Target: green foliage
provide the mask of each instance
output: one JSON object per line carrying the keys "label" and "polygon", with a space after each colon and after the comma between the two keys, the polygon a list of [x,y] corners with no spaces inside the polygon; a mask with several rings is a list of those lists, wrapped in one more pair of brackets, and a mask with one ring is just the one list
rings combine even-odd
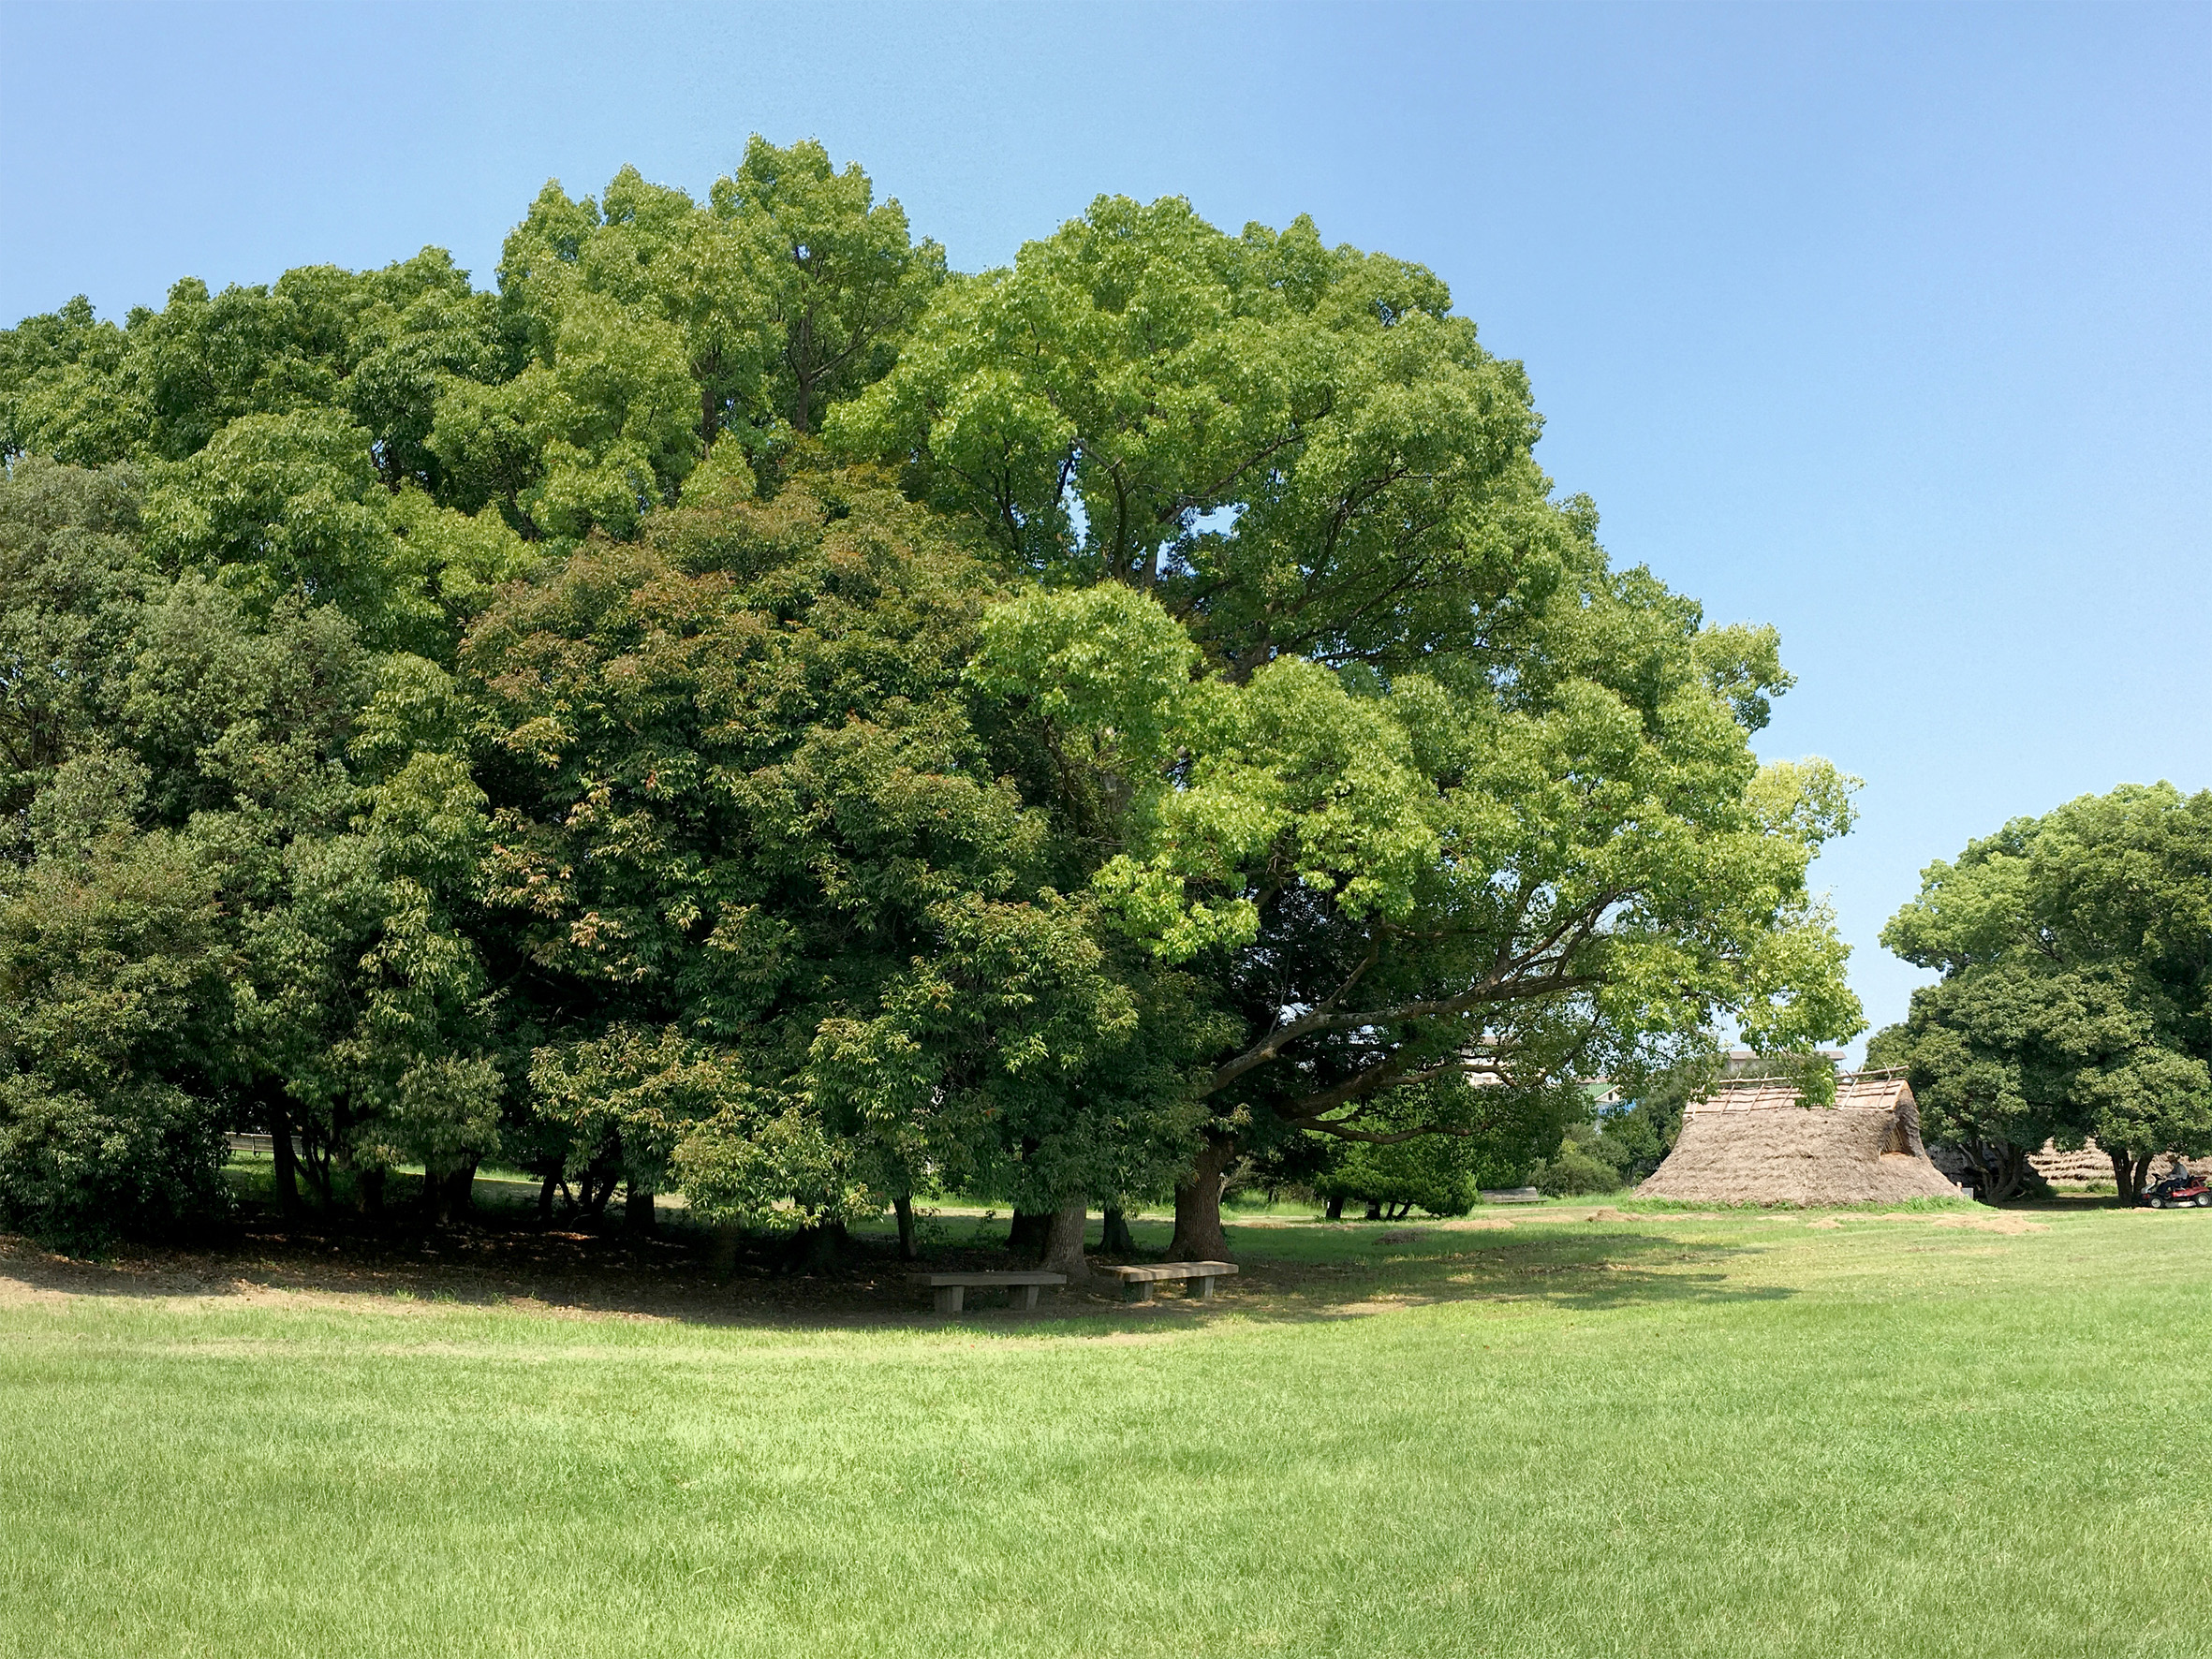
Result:
{"label": "green foliage", "polygon": [[170,830],[140,831],[153,776],[140,756],[116,741],[116,712],[129,705],[143,599],[158,583],[138,549],[138,477],[121,466],[98,474],[23,460],[0,485],[0,1223],[71,1245],[97,1244],[118,1232],[146,1233],[223,1212],[227,1199],[218,1173],[226,1154],[221,1108],[173,1080],[205,1078],[217,1058],[226,997],[218,872],[199,845]]}
{"label": "green foliage", "polygon": [[831,417],[836,441],[894,461],[921,499],[965,517],[1046,589],[992,622],[975,674],[1054,759],[1043,798],[1089,849],[1088,893],[1125,934],[1199,980],[1243,1033],[1217,1053],[1207,1094],[1217,1137],[1352,1123],[1373,1094],[1460,1071],[1538,1091],[1571,1074],[1644,1067],[1725,1014],[1760,1048],[1792,1050],[1859,1029],[1839,941],[1804,883],[1813,851],[1850,826],[1849,782],[1821,761],[1759,769],[1747,741],[1787,683],[1771,630],[1716,628],[1643,571],[1609,568],[1587,501],[1556,502],[1529,452],[1539,427],[1521,371],[1484,353],[1440,282],[1418,267],[1321,243],[1309,222],[1224,236],[1175,200],[1104,199],[1011,267],[945,287],[888,376]]}
{"label": "green foliage", "polygon": [[100,1250],[121,1235],[157,1239],[203,1226],[230,1214],[230,1195],[223,1172],[230,1150],[223,1117],[205,1101],[161,1083],[128,1083],[93,1093],[51,1091],[35,1076],[0,1077],[0,1226],[28,1234],[59,1248],[81,1253]]}
{"label": "green foliage", "polygon": [[349,272],[320,266],[288,272],[273,287],[234,286],[214,295],[196,278],[174,284],[163,311],[135,310],[123,329],[97,321],[83,299],[0,336],[0,446],[10,455],[27,450],[82,465],[183,461],[206,446],[227,424],[243,417],[339,408],[371,433],[388,483],[410,477],[435,486],[435,468],[422,446],[438,375],[453,373],[494,381],[512,374],[512,356],[491,296],[476,294],[442,250],[430,249],[379,272]]}
{"label": "green foliage", "polygon": [[1653,1087],[1624,1108],[1607,1112],[1599,1122],[1598,1155],[1619,1171],[1623,1184],[1636,1185],[1652,1174],[1671,1152],[1680,1134],[1686,1096]]}
{"label": "green foliage", "polygon": [[1924,873],[1922,893],[1890,920],[1882,941],[1911,962],[1944,971],[1942,982],[1915,993],[1909,1020],[1880,1035],[1869,1054],[1910,1068],[1927,1138],[1966,1152],[1985,1197],[2010,1197],[2026,1180],[2025,1157],[2050,1138],[2072,1147],[2088,1138],[2130,1166],[2122,1186],[2139,1187],[2153,1155],[2212,1152],[2212,792],[2188,797],[2162,784],[2079,799],[2039,819],[2021,819]]}
{"label": "green foliage", "polygon": [[80,294],[58,312],[23,319],[16,328],[0,331],[0,460],[10,462],[31,450],[70,464],[99,466],[127,454],[135,414],[114,383],[126,343],[114,324],[98,322],[88,300]]}
{"label": "green foliage", "polygon": [[1849,825],[1848,783],[1822,762],[1758,768],[1728,701],[1700,669],[1693,617],[1649,598],[1642,580],[1592,590],[1585,608],[1560,613],[1563,649],[1600,614],[1613,631],[1644,630],[1645,715],[1599,679],[1561,680],[1552,707],[1478,699],[1424,676],[1372,683],[1287,656],[1241,680],[1222,670],[1193,682],[1186,666],[1198,655],[1149,596],[1106,589],[1047,591],[993,614],[972,679],[999,695],[1054,759],[1047,798],[1097,852],[1089,888],[1107,918],[1160,961],[1198,972],[1245,1024],[1244,1039],[1216,1057],[1223,1122],[1249,1126],[1259,1112],[1306,1127],[1353,1126],[1370,1097],[1431,1078],[1470,1073],[1538,1092],[1579,1072],[1650,1069],[1728,1010],[1760,1044],[1787,1049],[1857,1023],[1839,942],[1803,886],[1812,852]]}
{"label": "green foliage", "polygon": [[455,477],[473,481],[477,496],[503,493],[521,524],[534,533],[577,537],[595,525],[627,536],[648,507],[670,500],[699,454],[696,395],[678,330],[652,314],[589,291],[562,295],[538,345],[538,359],[513,380],[494,389],[456,382],[450,399],[442,401],[428,444]]}
{"label": "green foliage", "polygon": [[1480,1189],[1522,1185],[1548,1148],[1557,1147],[1564,1123],[1582,1108],[1580,1092],[1572,1088],[1526,1089],[1438,1079],[1383,1094],[1358,1117],[1336,1123],[1324,1133],[1308,1131],[1299,1138],[1324,1151],[1320,1168],[1311,1181],[1314,1192],[1334,1204],[1349,1200],[1377,1207],[1381,1215],[1403,1214],[1414,1207],[1438,1216],[1464,1215],[1478,1200]]}
{"label": "green foliage", "polygon": [[598,1077],[618,1043],[624,1097],[654,1100],[650,1123],[582,1110],[591,1090],[561,1085],[571,1167],[616,1139],[632,1167],[676,1163],[714,1187],[713,1209],[758,1225],[778,1204],[804,1220],[907,1189],[926,1174],[1011,1193],[1156,1188],[1183,1143],[1153,1124],[1188,1113],[1187,1085],[1160,1073],[1187,1024],[1169,976],[1118,976],[1082,911],[1049,885],[1060,859],[1049,824],[1025,809],[973,709],[964,673],[997,579],[957,536],[866,475],[801,471],[774,499],[688,507],[653,521],[644,546],[580,551],[556,579],[509,595],[480,621],[463,652],[464,673],[497,735],[482,767],[497,807],[488,874],[519,975],[553,1037],[534,1077]]}
{"label": "green foliage", "polygon": [[758,426],[774,411],[799,434],[813,431],[825,408],[879,379],[894,364],[901,341],[944,279],[943,249],[933,241],[913,242],[903,209],[895,199],[875,204],[871,182],[855,162],[836,172],[821,144],[810,139],[779,149],[755,134],[734,176],[717,182],[711,196],[714,216],[734,230],[756,304],[768,328],[768,374],[752,418]]}
{"label": "green foliage", "polygon": [[755,1091],[733,1056],[713,1045],[687,1039],[673,1028],[655,1035],[619,1026],[603,1036],[540,1050],[530,1073],[537,1108],[567,1142],[566,1174],[581,1177],[603,1149],[612,1149],[630,1182],[649,1191],[679,1179],[693,1211],[706,1220],[775,1230],[874,1212],[880,1204],[864,1204],[847,1172],[852,1154],[799,1105]]}
{"label": "green foliage", "polygon": [[1400,1143],[1377,1145],[1339,1141],[1312,1187],[1320,1197],[1334,1202],[1353,1201],[1370,1205],[1381,1218],[1394,1219],[1417,1209],[1439,1218],[1465,1215],[1479,1201],[1479,1161],[1465,1143],[1431,1135]]}
{"label": "green foliage", "polygon": [[506,242],[500,271],[503,298],[529,341],[530,361],[514,378],[491,387],[465,376],[448,377],[427,446],[462,486],[464,507],[496,502],[527,534],[578,536],[593,526],[627,537],[652,506],[671,504],[702,452],[725,433],[766,462],[782,448],[778,432],[806,433],[831,399],[850,395],[890,368],[901,336],[942,277],[942,250],[912,242],[897,202],[874,203],[871,184],[856,165],[838,174],[811,140],[782,150],[755,136],[736,174],[717,182],[706,205],[623,169],[599,199],[574,200],[550,184]]}
{"label": "green foliage", "polygon": [[219,577],[255,606],[264,609],[280,595],[299,595],[308,603],[333,603],[359,623],[405,626],[380,613],[400,596],[388,563],[394,547],[365,433],[333,411],[317,410],[294,414],[244,416],[229,423],[151,492],[145,515],[152,551],[168,570],[190,569]]}
{"label": "green foliage", "polygon": [[[0,490],[0,544],[11,567],[0,631],[42,652],[40,667],[0,686],[0,729],[20,735],[0,883],[0,932],[8,939],[7,1070],[21,1123],[7,1154],[24,1223],[57,1238],[159,1227],[220,1197],[221,1132],[237,1123],[298,1131],[326,1198],[332,1160],[367,1171],[408,1160],[448,1167],[494,1147],[502,1082],[485,1068],[485,985],[465,917],[483,847],[483,797],[470,777],[449,676],[426,659],[373,653],[338,607],[187,571],[165,579],[136,550],[137,477],[121,469],[95,475],[22,461]],[[53,1198],[63,1167],[82,1169],[76,1211]]]}
{"label": "green foliage", "polygon": [[[1492,357],[1431,272],[1321,240],[1309,221],[1224,235],[1181,202],[1106,198],[999,271],[957,279],[858,167],[758,139],[703,202],[623,169],[596,199],[548,184],[507,239],[492,293],[434,249],[375,272],[312,267],[218,293],[191,279],[115,327],[79,302],[0,335],[0,447],[16,459],[1,523],[1,859],[79,885],[111,839],[168,835],[217,883],[223,1013],[202,1072],[168,1081],[234,1120],[297,1130],[317,1191],[411,1160],[448,1174],[506,1143],[547,1172],[694,1182],[703,1210],[754,1226],[842,1218],[932,1180],[1033,1207],[1173,1186],[1202,1143],[1272,1159],[1313,1131],[1372,1148],[1430,1137],[1554,1150],[1572,1079],[1659,1070],[1725,1019],[1762,1050],[1795,1051],[1857,1029],[1840,942],[1806,884],[1809,859],[1851,822],[1850,781],[1821,761],[1760,767],[1748,742],[1789,682],[1772,629],[1706,626],[1697,605],[1605,555],[1587,500],[1557,497],[1531,454],[1540,425],[1521,366]],[[2148,1073],[2111,1111],[2143,1113],[2160,1085]]]}
{"label": "green foliage", "polygon": [[1555,1151],[1532,1169],[1528,1182],[1552,1197],[1571,1197],[1615,1192],[1629,1184],[1622,1148],[1595,1125],[1571,1125]]}
{"label": "green foliage", "polygon": [[180,1088],[177,1079],[203,1079],[219,1062],[225,996],[224,952],[216,875],[198,849],[176,837],[108,827],[89,845],[74,844],[11,876],[0,893],[0,1224],[67,1245],[98,1244],[118,1232],[144,1235],[225,1213],[229,1204],[219,1170],[229,1155],[221,1104]]}
{"label": "green foliage", "polygon": [[1675,1054],[1667,1064],[1614,1079],[1608,1103],[1597,1100],[1605,1085],[1585,1085],[1585,1112],[1568,1123],[1558,1141],[1529,1171],[1528,1182],[1556,1197],[1614,1192],[1638,1184],[1656,1170],[1678,1139],[1688,1100],[1707,1094],[1721,1075],[1781,1077],[1792,1080],[1810,1100],[1821,1098],[1821,1082],[1833,1096],[1835,1065],[1826,1057],[1785,1055],[1724,1061],[1717,1048],[1693,1043]]}
{"label": "green foliage", "polygon": [[[1489,357],[1432,272],[1382,257],[1324,247],[1306,219],[1277,234],[1256,225],[1231,238],[1198,218],[1184,200],[1099,198],[1085,217],[1022,249],[1013,268],[945,286],[890,375],[832,419],[843,441],[901,460],[924,500],[973,518],[1018,561],[1055,579],[1158,584],[1214,653],[1247,670],[1279,653],[1410,666],[1422,637],[1466,631],[1468,610],[1515,584],[1513,542],[1550,517],[1529,451],[1539,428],[1519,367]],[[1545,547],[1540,581],[1556,580],[1557,548]]]}
{"label": "green foliage", "polygon": [[69,756],[97,743],[100,726],[129,658],[123,649],[152,575],[138,542],[140,482],[132,470],[119,466],[96,474],[24,457],[0,481],[0,859],[20,857],[27,842],[30,806]]}

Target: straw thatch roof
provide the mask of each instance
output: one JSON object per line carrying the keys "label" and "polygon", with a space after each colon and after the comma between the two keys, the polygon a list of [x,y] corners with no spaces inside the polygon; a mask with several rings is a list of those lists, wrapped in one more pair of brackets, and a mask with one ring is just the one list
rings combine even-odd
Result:
{"label": "straw thatch roof", "polygon": [[1686,1108],[1682,1133],[1668,1158],[1637,1190],[1637,1196],[1698,1201],[1817,1205],[1961,1197],[1961,1190],[1933,1166],[1921,1141],[1917,1108],[1901,1070],[1852,1073],[1838,1079],[1833,1108],[1806,1107],[1797,1087],[1780,1079],[1747,1079],[1725,1084]]}

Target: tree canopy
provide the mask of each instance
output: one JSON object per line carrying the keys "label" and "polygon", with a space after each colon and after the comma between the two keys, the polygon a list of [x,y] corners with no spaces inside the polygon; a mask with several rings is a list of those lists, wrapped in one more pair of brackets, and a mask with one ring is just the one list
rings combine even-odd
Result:
{"label": "tree canopy", "polygon": [[[1217,1252],[1219,1179],[1232,1158],[1325,1136],[1451,1199],[1468,1172],[1551,1141],[1589,1075],[1631,1079],[1706,1049],[1723,1022],[1778,1050],[1850,1035],[1860,1020],[1808,863],[1851,821],[1850,781],[1821,760],[1762,766],[1751,743],[1789,681],[1771,628],[1708,625],[1698,604],[1604,552],[1594,507],[1544,477],[1527,374],[1485,349],[1434,272],[1291,227],[1220,232],[1181,201],[1105,198],[999,271],[958,275],[856,166],[757,139],[703,201],[625,169],[595,198],[547,185],[508,238],[491,291],[434,249],[374,272],[315,267],[216,294],[189,279],[116,326],[78,301],[0,335],[0,1206],[39,1226],[160,1226],[218,1202],[220,1131],[251,1123],[302,1150],[304,1197],[381,1203],[386,1171],[420,1163],[434,1207],[494,1150],[594,1202],[680,1185],[700,1213],[748,1229],[827,1228],[932,1186],[988,1194],[1028,1214],[1178,1192],[1179,1251]],[[121,1159],[108,1186],[58,1174],[96,1142]]]}

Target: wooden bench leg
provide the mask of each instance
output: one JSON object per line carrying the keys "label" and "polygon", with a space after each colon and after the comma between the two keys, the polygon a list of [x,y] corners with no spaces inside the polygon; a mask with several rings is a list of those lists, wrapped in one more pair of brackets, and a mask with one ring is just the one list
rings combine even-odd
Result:
{"label": "wooden bench leg", "polygon": [[1148,1303],[1154,1300],[1154,1283],[1148,1280],[1126,1282],[1124,1287],[1125,1301],[1134,1303]]}
{"label": "wooden bench leg", "polygon": [[935,1308],[937,1313],[943,1314],[958,1314],[963,1311],[965,1287],[960,1285],[934,1286]]}
{"label": "wooden bench leg", "polygon": [[1037,1307],[1040,1286],[1034,1285],[1024,1285],[1008,1286],[1009,1309],[1033,1310]]}
{"label": "wooden bench leg", "polygon": [[1196,1277],[1190,1281],[1192,1286],[1191,1295],[1198,1299],[1211,1299],[1214,1293],[1215,1276],[1211,1274]]}

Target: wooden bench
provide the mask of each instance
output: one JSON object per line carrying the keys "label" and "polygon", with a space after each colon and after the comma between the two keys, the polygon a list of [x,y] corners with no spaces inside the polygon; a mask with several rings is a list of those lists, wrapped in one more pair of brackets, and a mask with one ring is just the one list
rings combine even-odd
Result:
{"label": "wooden bench", "polygon": [[1036,1309],[1040,1287],[1065,1285],[1066,1274],[1040,1270],[915,1272],[908,1277],[911,1284],[932,1290],[937,1314],[957,1314],[963,1312],[965,1293],[969,1288],[1006,1288],[1009,1308]]}
{"label": "wooden bench", "polygon": [[1216,1279],[1239,1272],[1235,1264],[1214,1261],[1099,1268],[1099,1271],[1114,1275],[1122,1281],[1125,1300],[1131,1302],[1152,1302],[1155,1285],[1161,1282],[1185,1281],[1191,1285],[1191,1295],[1198,1299],[1211,1299]]}
{"label": "wooden bench", "polygon": [[1530,1204],[1545,1202],[1546,1195],[1540,1189],[1530,1185],[1512,1189],[1482,1190],[1479,1193],[1480,1199],[1485,1204]]}

